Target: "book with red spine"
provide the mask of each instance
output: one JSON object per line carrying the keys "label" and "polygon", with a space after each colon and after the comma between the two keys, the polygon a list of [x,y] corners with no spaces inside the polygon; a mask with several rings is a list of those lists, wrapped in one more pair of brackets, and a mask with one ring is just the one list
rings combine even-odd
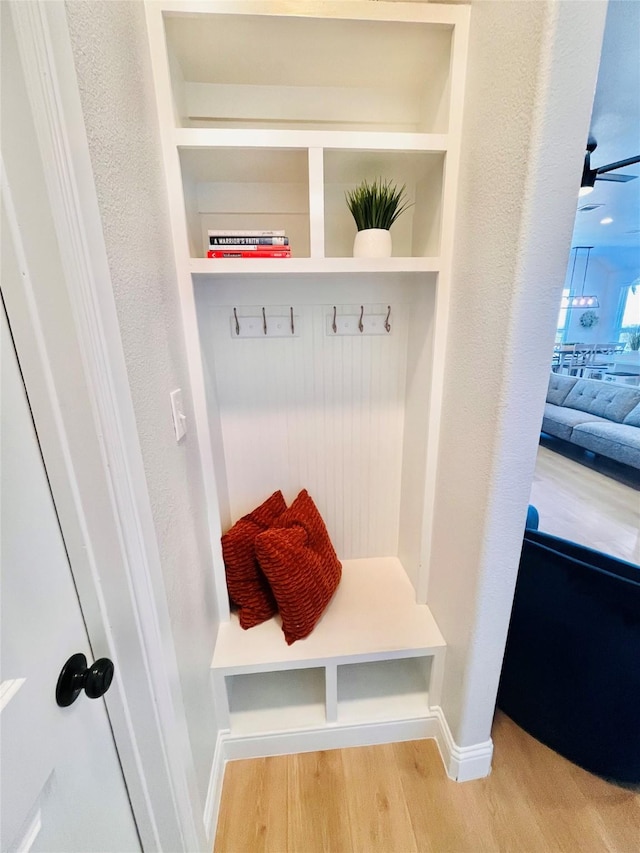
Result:
{"label": "book with red spine", "polygon": [[207,251],[207,258],[291,258],[291,252],[289,248],[285,247],[281,247],[270,249],[261,246],[259,250],[238,250],[232,247],[226,248],[221,248]]}

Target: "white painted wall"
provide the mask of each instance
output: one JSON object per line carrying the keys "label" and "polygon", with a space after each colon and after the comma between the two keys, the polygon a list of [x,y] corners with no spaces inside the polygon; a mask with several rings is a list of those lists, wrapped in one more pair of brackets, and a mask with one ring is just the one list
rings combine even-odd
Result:
{"label": "white painted wall", "polygon": [[568,258],[583,156],[596,79],[606,4],[599,2],[498,2],[482,0],[472,5],[470,49],[460,180],[461,194],[456,226],[449,339],[447,354],[429,594],[429,604],[448,645],[442,705],[456,742],[462,747],[485,741],[489,737],[533,471],[559,302]]}
{"label": "white painted wall", "polygon": [[[162,171],[160,146],[143,7],[141,2],[73,2],[66,5],[121,334],[159,547],[191,745],[203,810],[217,733],[209,670],[217,630],[216,607],[199,459],[190,394]],[[182,387],[189,434],[179,445],[175,443],[169,404],[169,391]]]}

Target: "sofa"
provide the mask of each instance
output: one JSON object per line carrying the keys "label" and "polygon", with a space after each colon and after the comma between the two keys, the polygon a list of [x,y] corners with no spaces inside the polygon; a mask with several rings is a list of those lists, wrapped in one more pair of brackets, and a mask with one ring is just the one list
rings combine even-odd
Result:
{"label": "sofa", "polygon": [[555,373],[551,373],[542,424],[542,432],[564,440],[585,449],[640,470],[640,389]]}
{"label": "sofa", "polygon": [[529,734],[586,770],[622,784],[640,785],[640,566],[535,529],[536,521],[530,514],[527,521],[498,695],[497,705]]}

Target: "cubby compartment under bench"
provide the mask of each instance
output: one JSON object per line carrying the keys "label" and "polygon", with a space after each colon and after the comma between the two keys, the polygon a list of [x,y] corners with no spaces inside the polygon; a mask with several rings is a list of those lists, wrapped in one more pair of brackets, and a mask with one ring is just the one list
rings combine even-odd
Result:
{"label": "cubby compartment under bench", "polygon": [[221,722],[233,738],[390,721],[418,720],[430,717],[432,706],[438,705],[444,664],[445,642],[427,606],[416,604],[413,588],[397,558],[369,558],[343,561],[343,578],[324,616],[308,638],[287,646],[277,617],[247,631],[242,630],[235,615],[220,626],[212,667],[217,698],[223,718]]}

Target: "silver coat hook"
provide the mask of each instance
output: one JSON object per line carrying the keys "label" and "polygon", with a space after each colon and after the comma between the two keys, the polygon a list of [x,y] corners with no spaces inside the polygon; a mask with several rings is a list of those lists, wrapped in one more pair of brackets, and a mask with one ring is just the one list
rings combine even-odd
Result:
{"label": "silver coat hook", "polygon": [[291,334],[294,335],[295,333],[294,318],[293,307],[290,307],[290,314],[291,330]]}
{"label": "silver coat hook", "polygon": [[363,321],[364,308],[365,307],[361,306],[360,319],[359,317],[358,327],[361,334],[364,330]]}
{"label": "silver coat hook", "polygon": [[391,310],[391,306],[388,306],[388,310],[387,315],[385,319],[384,326],[388,334],[391,330],[391,327],[389,322]]}
{"label": "silver coat hook", "polygon": [[233,310],[235,321],[235,327],[236,335],[240,336],[240,328],[237,313],[236,307],[234,307]]}
{"label": "silver coat hook", "polygon": [[337,313],[336,308],[336,306],[333,306],[333,314],[332,329],[334,334],[338,333],[337,332],[336,313]]}
{"label": "silver coat hook", "polygon": [[263,325],[263,330],[265,335],[267,335],[267,323],[265,309],[266,308],[262,307]]}

